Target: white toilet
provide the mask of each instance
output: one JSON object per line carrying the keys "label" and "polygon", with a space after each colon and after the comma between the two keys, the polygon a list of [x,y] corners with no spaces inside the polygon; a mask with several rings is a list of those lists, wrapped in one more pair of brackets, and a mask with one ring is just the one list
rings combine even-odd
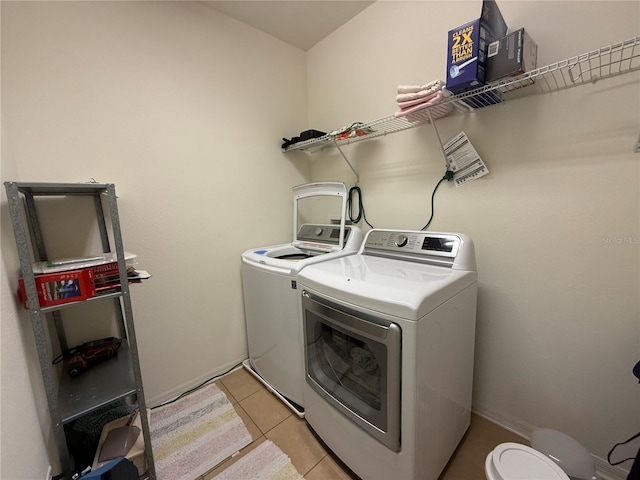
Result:
{"label": "white toilet", "polygon": [[573,438],[561,432],[549,429],[537,429],[532,433],[531,442],[532,447],[517,443],[502,443],[486,456],[485,465],[486,480],[597,480],[593,458],[585,448]]}
{"label": "white toilet", "polygon": [[485,471],[487,480],[570,480],[568,475],[554,462],[548,457],[528,446],[516,443],[504,443],[499,445],[486,457],[485,466]]}

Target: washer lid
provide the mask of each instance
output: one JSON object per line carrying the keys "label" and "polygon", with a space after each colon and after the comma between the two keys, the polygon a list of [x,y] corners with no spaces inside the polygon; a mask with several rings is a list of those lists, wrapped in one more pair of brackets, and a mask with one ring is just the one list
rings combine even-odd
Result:
{"label": "washer lid", "polygon": [[532,448],[522,444],[514,443],[504,443],[497,446],[493,452],[493,463],[496,470],[503,479],[534,480],[570,480],[568,476],[549,458]]}
{"label": "washer lid", "polygon": [[[293,246],[306,250],[321,253],[342,250],[345,246],[346,237],[345,224],[347,193],[346,186],[340,182],[319,182],[295,186],[293,190],[294,209],[293,214]],[[357,247],[361,246],[359,241]]]}

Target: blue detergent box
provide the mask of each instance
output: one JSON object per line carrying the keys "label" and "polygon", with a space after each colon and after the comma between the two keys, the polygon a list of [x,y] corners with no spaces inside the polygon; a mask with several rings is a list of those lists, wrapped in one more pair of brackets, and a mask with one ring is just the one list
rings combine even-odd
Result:
{"label": "blue detergent box", "polygon": [[483,0],[482,5],[481,17],[477,19],[460,26],[448,32],[447,53],[447,74],[446,88],[455,94],[468,91],[484,85],[486,76],[487,49],[489,44],[505,36],[507,31],[507,26],[495,0]]}

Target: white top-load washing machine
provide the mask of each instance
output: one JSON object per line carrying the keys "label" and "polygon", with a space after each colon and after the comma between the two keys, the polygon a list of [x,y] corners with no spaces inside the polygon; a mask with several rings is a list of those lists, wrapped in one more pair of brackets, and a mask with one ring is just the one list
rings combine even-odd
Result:
{"label": "white top-load washing machine", "polygon": [[304,369],[300,296],[297,289],[297,277],[300,271],[313,264],[357,253],[362,241],[362,232],[357,226],[345,225],[347,191],[344,183],[330,182],[320,182],[293,187],[294,211],[293,242],[285,244],[251,249],[242,254],[242,277],[249,357],[243,365],[292,409],[300,417],[304,417],[304,405],[302,392],[304,380]]}
{"label": "white top-load washing machine", "polygon": [[477,276],[473,242],[464,234],[416,231],[374,230],[368,232],[358,254],[313,265],[299,273],[298,286],[302,299],[305,342],[305,419],[337,456],[362,479],[437,479],[470,424],[476,312]]}

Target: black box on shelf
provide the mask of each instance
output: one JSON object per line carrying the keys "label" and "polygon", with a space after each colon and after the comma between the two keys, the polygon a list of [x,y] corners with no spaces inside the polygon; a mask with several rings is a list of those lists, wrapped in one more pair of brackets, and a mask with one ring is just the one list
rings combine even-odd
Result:
{"label": "black box on shelf", "polygon": [[524,28],[521,28],[490,44],[488,48],[486,70],[486,81],[491,82],[505,78],[519,75],[534,70],[537,64],[537,45],[531,38]]}

